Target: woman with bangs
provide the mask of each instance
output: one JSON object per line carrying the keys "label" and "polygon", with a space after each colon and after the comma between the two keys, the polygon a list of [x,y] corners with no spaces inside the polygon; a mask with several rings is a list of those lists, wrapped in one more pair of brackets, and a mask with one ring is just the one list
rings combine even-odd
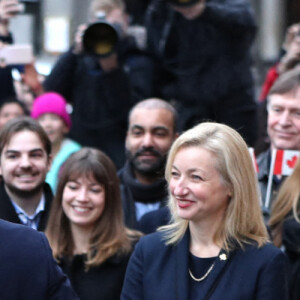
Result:
{"label": "woman with bangs", "polygon": [[58,184],[57,193],[52,205],[46,234],[53,251],[54,256],[63,270],[69,277],[73,287],[81,300],[108,299],[112,300],[117,299],[119,300],[126,267],[135,242],[139,237],[139,233],[127,230],[123,224],[122,206],[120,196],[119,183],[114,164],[105,154],[98,150],[90,148],[82,148],[81,150],[71,155],[63,167]]}
{"label": "woman with bangs", "polygon": [[129,262],[120,300],[204,300],[238,300],[288,300],[287,259],[281,251],[269,243],[267,233],[260,210],[258,189],[256,175],[247,145],[238,133],[226,125],[214,123],[201,123],[178,137],[171,147],[167,162],[165,175],[169,186],[169,207],[172,217],[171,223],[163,227],[157,232],[141,238],[137,244]]}

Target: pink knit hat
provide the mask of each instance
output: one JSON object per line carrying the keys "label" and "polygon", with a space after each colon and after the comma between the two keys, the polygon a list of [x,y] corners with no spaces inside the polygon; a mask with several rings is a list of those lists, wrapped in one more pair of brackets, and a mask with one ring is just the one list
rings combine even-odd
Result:
{"label": "pink knit hat", "polygon": [[43,114],[48,113],[52,113],[57,115],[61,117],[64,121],[69,129],[71,128],[71,120],[69,115],[66,109],[66,101],[60,94],[52,92],[47,92],[36,98],[34,101],[31,113],[31,117],[35,119],[37,119]]}

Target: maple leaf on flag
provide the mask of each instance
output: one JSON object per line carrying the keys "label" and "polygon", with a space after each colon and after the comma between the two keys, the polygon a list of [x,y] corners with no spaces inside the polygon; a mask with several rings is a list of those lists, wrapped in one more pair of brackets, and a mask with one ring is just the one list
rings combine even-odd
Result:
{"label": "maple leaf on flag", "polygon": [[300,154],[300,152],[299,151],[289,150],[277,150],[276,152],[275,163],[273,173],[275,175],[279,175],[288,176],[292,173],[297,161]]}

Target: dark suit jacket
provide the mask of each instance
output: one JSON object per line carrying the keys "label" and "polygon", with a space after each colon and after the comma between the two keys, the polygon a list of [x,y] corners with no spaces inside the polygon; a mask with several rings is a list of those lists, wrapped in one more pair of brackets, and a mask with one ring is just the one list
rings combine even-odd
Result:
{"label": "dark suit jacket", "polygon": [[0,260],[1,264],[0,273],[0,299],[7,300],[62,300],[79,300],[70,286],[70,284],[66,277],[62,272],[53,259],[51,250],[44,234],[27,227],[0,220]]}
{"label": "dark suit jacket", "polygon": [[[3,181],[0,185],[0,219],[2,219],[13,223],[22,224],[8,195],[5,189]],[[53,195],[50,187],[46,182],[44,186],[45,204],[45,211],[41,213],[41,215],[38,228],[39,231],[44,231],[46,227],[52,201]]]}
{"label": "dark suit jacket", "polygon": [[[228,260],[223,260],[217,259],[214,268],[208,276],[202,283],[203,294],[209,294],[215,284],[216,288],[208,299],[215,300],[288,300],[287,258],[281,251],[270,244],[264,246],[258,249],[255,245],[245,245],[245,250],[238,249],[228,254]],[[189,232],[187,232],[181,241],[175,246],[166,246],[162,239],[162,232],[157,232],[142,238],[136,246],[135,250],[129,262],[122,291],[121,300],[189,300],[189,280],[191,280],[188,272],[189,240]]]}

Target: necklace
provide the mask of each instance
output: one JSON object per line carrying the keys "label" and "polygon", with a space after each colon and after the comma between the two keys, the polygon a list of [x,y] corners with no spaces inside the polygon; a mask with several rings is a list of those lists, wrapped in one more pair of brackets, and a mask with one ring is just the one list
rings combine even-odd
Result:
{"label": "necklace", "polygon": [[[204,280],[209,275],[213,269],[215,265],[216,261],[214,261],[207,271],[202,277],[198,278],[195,277],[192,273],[190,268],[188,269],[189,273],[189,274],[193,280],[197,281],[195,282],[200,282]],[[224,253],[223,253],[219,255],[219,259],[224,261],[227,260],[227,255]]]}
{"label": "necklace", "polygon": [[196,278],[192,273],[190,267],[188,270],[190,275],[192,279],[198,282],[201,282],[202,281],[210,274],[214,267],[215,263],[215,261],[209,268],[205,274],[201,277],[200,278]]}

